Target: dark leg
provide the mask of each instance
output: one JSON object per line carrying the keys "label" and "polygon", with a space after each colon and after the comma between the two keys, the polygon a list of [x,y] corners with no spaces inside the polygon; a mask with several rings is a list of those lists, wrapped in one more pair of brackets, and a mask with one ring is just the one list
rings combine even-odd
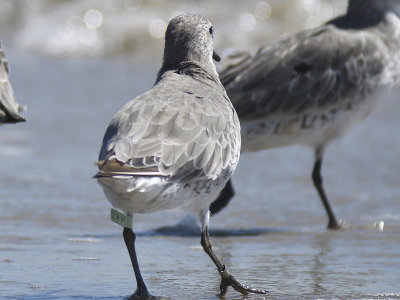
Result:
{"label": "dark leg", "polygon": [[252,288],[247,286],[240,283],[230,274],[225,265],[223,266],[213,251],[211,243],[209,238],[208,227],[205,227],[202,233],[201,240],[201,244],[204,250],[212,260],[216,266],[221,277],[220,292],[221,290],[220,296],[225,296],[228,286],[232,287],[237,291],[243,294],[255,293],[256,294],[264,294],[269,293],[266,291]]}
{"label": "dark leg", "polygon": [[230,201],[233,197],[235,193],[231,183],[230,179],[226,184],[222,191],[220,193],[217,199],[211,203],[209,208],[210,210],[211,215],[215,215],[216,214],[228,205]]}
{"label": "dark leg", "polygon": [[329,229],[337,229],[341,228],[334,214],[327,197],[324,190],[323,185],[323,180],[321,175],[321,171],[323,156],[323,150],[319,148],[319,149],[316,150],[315,155],[315,162],[312,174],[313,183],[317,190],[319,194],[321,200],[324,206],[329,219],[328,226]]}
{"label": "dark leg", "polygon": [[151,299],[152,297],[149,293],[143,279],[140,271],[138,262],[135,249],[135,241],[136,237],[132,229],[128,228],[124,228],[123,235],[125,242],[127,248],[130,256],[135,275],[137,283],[137,288],[135,292],[131,297],[131,299]]}

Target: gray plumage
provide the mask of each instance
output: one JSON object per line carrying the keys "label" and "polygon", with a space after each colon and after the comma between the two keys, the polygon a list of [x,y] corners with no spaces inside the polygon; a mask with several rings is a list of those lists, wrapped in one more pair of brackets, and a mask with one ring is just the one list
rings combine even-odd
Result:
{"label": "gray plumage", "polygon": [[[236,113],[220,81],[212,59],[220,59],[213,50],[213,35],[211,23],[201,16],[184,14],[171,20],[166,31],[163,64],[157,76],[156,82],[152,89],[129,102],[114,116],[105,134],[99,156],[99,172],[95,176],[112,205],[130,215],[137,213],[149,213],[157,210],[179,208],[198,217],[202,230],[201,244],[216,266],[221,276],[221,295],[225,294],[229,285],[241,293],[255,293],[264,294],[265,291],[253,289],[237,282],[220,261],[212,250],[208,232],[209,214],[209,204],[224,186],[235,169],[238,162],[240,151],[240,124]],[[134,248],[135,235],[131,229],[125,227],[123,235],[131,258],[137,282],[137,289],[134,296],[147,299],[150,295],[141,276]]]}
{"label": "gray plumage", "polygon": [[230,66],[221,72],[221,79],[232,98],[240,118],[244,120],[257,118],[261,114],[288,115],[299,115],[320,110],[322,111],[334,107],[347,106],[351,103],[356,104],[353,100],[362,101],[363,97],[381,83],[384,70],[390,59],[386,53],[379,50],[386,45],[376,40],[375,35],[371,34],[356,35],[336,28],[332,24],[305,32],[280,40],[274,44],[260,49],[254,56],[248,56],[236,66]]}
{"label": "gray plumage", "polygon": [[18,114],[26,109],[17,103],[14,97],[14,92],[9,80],[8,73],[8,62],[5,58],[5,55],[0,43],[0,124],[13,123],[22,122],[26,120],[22,115]]}
{"label": "gray plumage", "polygon": [[239,116],[242,129],[242,152],[253,151],[296,144],[311,146],[315,149],[317,162],[313,174],[314,183],[322,188],[322,179],[318,176],[324,150],[331,141],[340,136],[352,126],[363,120],[385,96],[386,92],[400,80],[400,21],[398,17],[399,0],[350,0],[346,15],[336,18],[325,25],[289,36],[280,38],[260,48],[255,53],[247,52],[237,52],[230,57],[231,61],[220,73],[220,78]]}
{"label": "gray plumage", "polygon": [[179,69],[166,71],[152,89],[125,105],[115,116],[106,132],[99,160],[114,158],[137,169],[155,167],[159,169],[160,175],[172,177],[177,180],[192,175],[196,176],[203,174],[209,178],[215,179],[227,168],[238,161],[239,135],[236,135],[239,126],[233,109],[217,77],[213,77],[198,66],[186,63],[180,65]]}
{"label": "gray plumage", "polygon": [[[278,134],[285,135],[294,140],[287,140],[287,144],[297,143],[296,135],[301,135],[301,131],[313,128],[317,130],[334,122],[342,111],[357,110],[358,105],[363,105],[367,100],[376,101],[381,99],[371,99],[367,97],[381,87],[390,87],[398,82],[400,74],[398,48],[399,50],[398,18],[390,14],[380,14],[378,9],[374,10],[374,23],[376,14],[382,17],[381,22],[372,27],[366,20],[363,24],[368,27],[354,29],[355,24],[360,24],[366,19],[361,10],[365,7],[367,12],[377,5],[384,11],[389,8],[380,1],[363,1],[361,7],[355,5],[360,1],[351,1],[348,14],[323,26],[280,39],[259,49],[255,54],[243,52],[235,55],[236,63],[228,66],[220,72],[220,77],[235,108],[242,123],[243,135],[257,135],[255,122],[259,121],[259,131],[266,136]],[[319,141],[319,145],[310,145],[314,147],[322,147],[332,139],[340,135],[342,130],[339,125],[338,132]],[[243,151],[252,151],[252,148],[243,143]],[[266,148],[281,146],[280,144],[274,145],[272,140]],[[363,19],[358,21],[354,14]],[[262,131],[268,128],[269,132]],[[382,8],[378,2],[382,3]]]}
{"label": "gray plumage", "polygon": [[[160,176],[164,176],[175,182],[190,183],[194,179],[215,180],[222,175],[227,179],[238,162],[240,147],[240,128],[237,116],[220,82],[212,60],[212,35],[204,36],[204,29],[209,23],[197,16],[189,21],[189,26],[181,27],[182,22],[187,22],[181,18],[174,19],[167,30],[163,64],[158,74],[156,83],[152,89],[126,104],[114,117],[105,134],[99,157],[99,161],[116,160],[135,169],[157,168]],[[198,41],[194,44],[187,41]]]}

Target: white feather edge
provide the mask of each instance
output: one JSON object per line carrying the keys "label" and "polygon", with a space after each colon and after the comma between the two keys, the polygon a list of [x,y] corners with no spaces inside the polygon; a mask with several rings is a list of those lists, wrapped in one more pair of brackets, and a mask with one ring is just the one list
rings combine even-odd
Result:
{"label": "white feather edge", "polygon": [[114,159],[112,160],[99,161],[94,164],[99,167],[100,171],[95,175],[96,178],[101,177],[124,176],[156,176],[165,177],[165,175],[161,174],[159,170],[154,168],[142,169],[134,168],[124,164]]}

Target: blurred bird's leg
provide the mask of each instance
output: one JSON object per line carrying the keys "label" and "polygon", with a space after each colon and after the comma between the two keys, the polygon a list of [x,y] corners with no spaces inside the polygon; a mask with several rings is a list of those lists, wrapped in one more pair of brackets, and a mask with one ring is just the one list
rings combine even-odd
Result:
{"label": "blurred bird's leg", "polygon": [[204,250],[215,264],[221,277],[220,292],[220,296],[224,296],[227,292],[227,288],[230,286],[240,293],[245,294],[253,293],[258,294],[264,294],[268,293],[267,291],[258,289],[254,289],[250,287],[238,282],[229,272],[226,267],[226,266],[221,263],[213,251],[209,236],[208,227],[209,212],[207,212],[207,216],[201,219],[202,225],[202,229],[201,244]]}
{"label": "blurred bird's leg", "polygon": [[210,210],[211,215],[215,215],[216,214],[227,206],[233,197],[235,193],[233,187],[230,179],[226,184],[222,191],[220,193],[217,199],[211,203],[209,208]]}
{"label": "blurred bird's leg", "polygon": [[312,174],[312,178],[314,185],[317,190],[321,200],[324,206],[329,219],[328,225],[328,229],[339,229],[340,225],[336,218],[336,217],[332,209],[323,187],[323,180],[321,174],[321,170],[323,158],[324,150],[320,147],[315,150],[315,161],[313,170]]}

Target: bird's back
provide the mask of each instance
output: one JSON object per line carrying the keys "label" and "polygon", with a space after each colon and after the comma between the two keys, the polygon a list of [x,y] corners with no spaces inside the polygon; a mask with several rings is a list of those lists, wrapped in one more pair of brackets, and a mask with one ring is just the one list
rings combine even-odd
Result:
{"label": "bird's back", "polygon": [[[242,125],[243,149],[251,151],[297,143],[308,144],[312,146],[316,143],[323,143],[340,135],[350,123],[361,121],[372,109],[381,97],[374,95],[393,85],[398,80],[400,72],[398,60],[399,44],[385,32],[377,28],[372,27],[365,29],[343,29],[329,24],[280,39],[261,48],[255,54],[243,53],[242,58],[236,57],[236,63],[228,66],[220,72],[221,80],[239,116]],[[359,110],[359,116],[352,116],[352,112]],[[263,141],[256,141],[258,137],[262,137]],[[394,24],[398,21],[395,16]]]}

